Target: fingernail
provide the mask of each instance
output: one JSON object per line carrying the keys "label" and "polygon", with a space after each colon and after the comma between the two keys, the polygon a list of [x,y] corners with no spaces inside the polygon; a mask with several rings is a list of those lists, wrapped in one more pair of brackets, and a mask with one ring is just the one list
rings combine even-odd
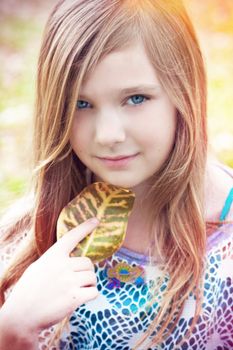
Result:
{"label": "fingernail", "polygon": [[95,217],[92,218],[88,220],[91,224],[99,224],[99,220]]}

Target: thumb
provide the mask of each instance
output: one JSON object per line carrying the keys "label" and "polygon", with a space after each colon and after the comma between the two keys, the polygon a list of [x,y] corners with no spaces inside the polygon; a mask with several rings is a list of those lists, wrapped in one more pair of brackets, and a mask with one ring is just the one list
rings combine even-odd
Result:
{"label": "thumb", "polygon": [[92,218],[82,223],[75,228],[71,230],[66,234],[65,234],[54,244],[54,248],[57,250],[61,251],[61,252],[69,255],[69,254],[77,245],[80,242],[99,225],[99,220],[96,218]]}

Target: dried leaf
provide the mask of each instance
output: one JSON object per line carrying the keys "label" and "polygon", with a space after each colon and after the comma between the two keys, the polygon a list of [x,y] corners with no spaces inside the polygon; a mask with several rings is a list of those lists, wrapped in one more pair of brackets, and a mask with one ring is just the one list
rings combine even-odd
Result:
{"label": "dried leaf", "polygon": [[133,207],[135,196],[131,190],[126,189],[102,182],[97,182],[88,186],[61,211],[57,224],[57,238],[59,238],[69,231],[88,219],[96,216],[100,221],[99,226],[90,234],[82,240],[72,252],[71,256],[87,256],[94,262],[101,261],[109,257],[120,248],[124,241],[127,227],[128,219]]}

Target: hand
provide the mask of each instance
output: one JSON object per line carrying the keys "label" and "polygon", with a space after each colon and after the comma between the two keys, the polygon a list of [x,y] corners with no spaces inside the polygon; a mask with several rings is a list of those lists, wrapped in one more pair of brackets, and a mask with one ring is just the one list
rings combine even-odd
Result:
{"label": "hand", "polygon": [[24,329],[31,332],[36,332],[57,323],[69,315],[79,306],[84,303],[97,297],[98,293],[96,286],[97,282],[94,270],[94,266],[90,259],[86,257],[70,257],[70,253],[80,241],[84,239],[99,223],[96,219],[94,223],[92,219],[81,224],[76,228],[70,231],[61,238],[51,247],[36,261],[27,268],[15,286],[11,294],[3,306],[0,312],[5,315],[5,321],[8,314],[9,321],[13,317],[19,328],[20,333]]}

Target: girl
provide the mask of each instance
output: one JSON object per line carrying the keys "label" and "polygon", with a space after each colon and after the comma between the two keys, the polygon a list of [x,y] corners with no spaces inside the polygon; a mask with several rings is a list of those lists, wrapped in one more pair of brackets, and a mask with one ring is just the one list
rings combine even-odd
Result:
{"label": "girl", "polygon": [[[219,164],[214,164],[207,155],[206,112],[206,79],[201,52],[192,26],[181,1],[147,0],[62,0],[56,6],[50,16],[46,27],[38,65],[38,78],[34,136],[35,174],[33,197],[27,210],[11,224],[5,224],[2,230],[2,259],[7,267],[1,279],[0,349],[116,349],[120,350],[139,349],[233,349],[232,269],[233,247],[233,212],[231,208],[233,193],[233,176],[231,170]],[[103,181],[133,190],[137,198],[128,223],[126,238],[121,249],[102,263],[94,264],[87,258],[70,257],[70,253],[77,244],[99,224],[94,219],[83,223],[56,242],[56,223],[61,209],[86,186],[94,181]],[[15,257],[9,264],[9,255]],[[69,327],[63,327],[68,320]]]}

